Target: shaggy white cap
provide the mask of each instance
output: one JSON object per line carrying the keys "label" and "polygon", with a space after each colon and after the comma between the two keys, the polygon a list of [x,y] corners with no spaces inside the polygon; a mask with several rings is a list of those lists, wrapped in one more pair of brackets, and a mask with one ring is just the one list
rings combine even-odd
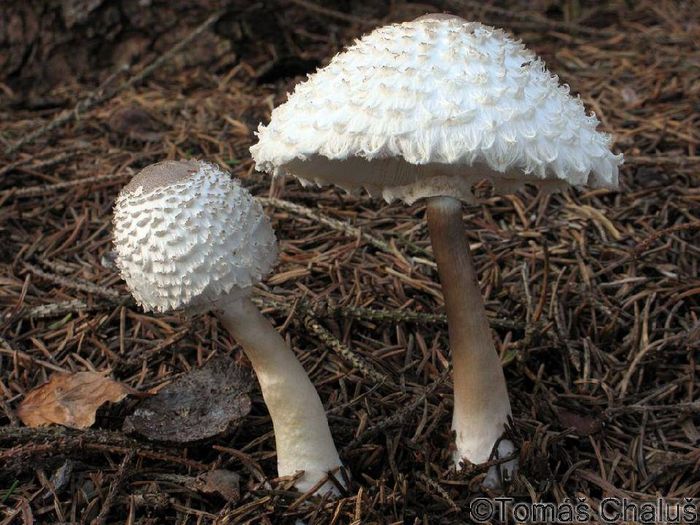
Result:
{"label": "shaggy white cap", "polygon": [[193,161],[165,161],[145,168],[119,193],[114,210],[114,244],[117,254],[116,263],[134,298],[146,310],[165,311],[183,307],[208,310],[216,300],[240,296],[267,274],[276,260],[277,246],[273,230],[259,203],[235,180],[212,164]]}
{"label": "shaggy white cap", "polygon": [[595,130],[599,122],[594,115],[587,116],[581,100],[570,96],[568,86],[561,86],[539,58],[501,30],[447,15],[430,15],[413,21],[382,27],[364,36],[297,87],[286,102],[272,112],[271,123],[258,129],[259,142],[250,149],[258,169],[275,174],[290,173],[306,182],[333,183],[350,190],[362,187],[389,200],[398,198],[410,203],[423,196],[452,196],[473,203],[472,184],[485,178],[492,181],[496,191],[510,192],[527,182],[554,188],[569,184],[616,188],[622,156],[610,153],[611,137]]}

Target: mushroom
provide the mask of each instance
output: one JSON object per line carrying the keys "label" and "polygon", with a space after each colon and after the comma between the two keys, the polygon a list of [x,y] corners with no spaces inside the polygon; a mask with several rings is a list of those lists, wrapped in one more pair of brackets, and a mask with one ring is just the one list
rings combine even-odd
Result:
{"label": "mushroom", "polygon": [[[350,191],[363,188],[373,195],[410,204],[426,198],[428,227],[445,301],[454,374],[454,408],[452,426],[456,438],[455,464],[464,459],[478,464],[513,451],[513,444],[501,438],[511,411],[502,367],[493,342],[462,220],[462,203],[474,204],[473,184],[487,179],[497,193],[509,193],[529,183],[549,192],[569,185],[616,188],[622,156],[610,153],[611,137],[596,130],[598,118],[586,114],[583,104],[545,68],[543,61],[501,30],[455,16],[436,14],[379,28],[361,38],[298,86],[283,104],[273,110],[269,125],[258,127],[258,143],[250,148],[258,170],[278,175],[291,173],[305,184],[335,184]],[[501,482],[499,474],[511,474],[517,465],[514,460],[498,469],[492,467],[484,483],[492,486]]]}
{"label": "mushroom", "polygon": [[304,471],[295,483],[298,489],[306,492],[317,485],[321,491],[335,491],[332,481],[325,481],[328,473],[338,470],[341,464],[318,393],[294,353],[249,298],[251,288],[269,272],[277,258],[277,245],[273,230],[259,203],[238,182],[214,165],[196,161],[165,161],[143,168],[120,192],[114,208],[114,240],[116,264],[136,301],[147,311],[163,312],[183,308],[191,312],[212,310],[243,348],[255,371],[274,426],[279,476],[289,476]]}

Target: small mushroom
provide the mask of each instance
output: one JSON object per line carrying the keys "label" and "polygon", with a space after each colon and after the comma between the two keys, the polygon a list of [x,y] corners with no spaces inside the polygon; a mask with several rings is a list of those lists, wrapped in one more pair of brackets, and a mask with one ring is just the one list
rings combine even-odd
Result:
{"label": "small mushroom", "polygon": [[196,161],[165,161],[146,167],[123,188],[116,201],[114,212],[114,244],[117,255],[116,264],[136,301],[147,311],[162,312],[182,308],[192,311],[212,310],[244,349],[254,368],[274,426],[279,476],[291,476],[304,471],[296,483],[298,490],[307,491],[319,483],[322,491],[335,490],[331,481],[322,482],[329,472],[337,471],[341,464],[319,396],[301,364],[282,338],[249,298],[251,288],[268,274],[277,257],[277,245],[273,230],[259,203],[238,182],[214,165]]}
{"label": "small mushroom", "polygon": [[[611,137],[596,130],[599,121],[546,69],[543,61],[501,30],[450,15],[428,15],[412,21],[380,27],[360,39],[295,88],[286,102],[273,110],[270,124],[258,129],[259,142],[250,149],[258,170],[276,174],[292,174],[305,183],[334,184],[349,190],[362,188],[389,201],[399,199],[408,204],[426,198],[428,227],[444,295],[454,370],[454,409],[452,427],[456,435],[455,463],[465,459],[477,464],[487,461],[494,452],[502,457],[514,451],[512,443],[501,438],[511,410],[503,371],[492,337],[464,229],[461,202],[476,203],[471,186],[487,179],[498,193],[512,192],[527,183],[549,190],[575,185],[616,188],[622,156],[610,153]],[[492,468],[484,481],[489,486],[500,484],[500,474],[511,475],[517,464],[513,460],[500,469]]]}

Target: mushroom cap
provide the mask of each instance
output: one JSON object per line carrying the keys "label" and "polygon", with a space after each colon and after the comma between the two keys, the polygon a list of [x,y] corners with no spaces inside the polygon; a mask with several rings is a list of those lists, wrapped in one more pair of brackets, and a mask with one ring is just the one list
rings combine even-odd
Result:
{"label": "mushroom cap", "polygon": [[622,156],[610,153],[611,137],[595,130],[599,122],[594,115],[587,115],[580,99],[570,96],[568,85],[559,86],[558,77],[548,72],[543,61],[501,30],[452,16],[431,16],[378,28],[358,40],[297,86],[286,102],[273,110],[270,125],[258,127],[259,142],[250,149],[258,170],[276,174],[289,173],[307,183],[336,184],[349,190],[363,188],[390,201],[398,197],[409,204],[422,197],[451,196],[473,203],[472,184],[488,178],[497,192],[510,192],[527,183],[553,189],[573,185],[616,188]]}
{"label": "mushroom cap", "polygon": [[113,217],[116,264],[136,301],[146,310],[165,311],[184,307],[199,310],[212,309],[218,301],[240,297],[269,272],[276,259],[277,247],[274,232],[259,202],[236,180],[213,164],[196,161],[165,161],[143,168],[122,190],[116,200]]}

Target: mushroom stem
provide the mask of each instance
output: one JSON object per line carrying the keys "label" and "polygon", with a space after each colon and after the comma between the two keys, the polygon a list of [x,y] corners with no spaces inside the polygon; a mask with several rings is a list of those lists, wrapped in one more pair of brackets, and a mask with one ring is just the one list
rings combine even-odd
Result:
{"label": "mushroom stem", "polygon": [[[242,346],[256,373],[264,399],[271,417],[275,435],[279,476],[291,476],[300,471],[305,472],[296,482],[296,487],[302,491],[307,491],[326,478],[329,471],[337,474],[338,468],[342,465],[329,428],[324,408],[314,386],[303,367],[284,340],[248,297],[226,303],[218,313],[219,318],[238,343]],[[319,487],[318,492],[335,491],[335,485],[329,481]]]}
{"label": "mushroom stem", "polygon": [[[452,428],[456,435],[456,451],[452,459],[458,465],[463,458],[478,465],[489,460],[495,443],[502,437],[505,425],[511,412],[505,379],[500,360],[494,345],[477,277],[465,237],[461,201],[451,197],[431,197],[427,203],[427,221],[434,254],[442,287],[448,321],[449,338],[453,361],[454,405]],[[510,442],[502,439],[497,449],[500,455],[507,455],[514,449]],[[491,469],[485,483],[497,486],[499,477],[497,469]],[[505,470],[510,474],[515,467],[514,463]]]}

